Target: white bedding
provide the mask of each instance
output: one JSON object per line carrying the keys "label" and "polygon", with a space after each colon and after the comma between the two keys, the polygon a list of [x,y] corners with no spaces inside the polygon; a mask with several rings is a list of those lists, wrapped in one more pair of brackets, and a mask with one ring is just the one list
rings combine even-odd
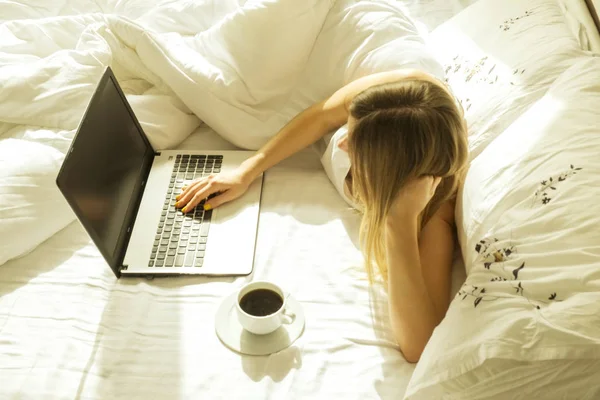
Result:
{"label": "white bedding", "polygon": [[[13,234],[22,233],[25,240],[19,251],[32,253],[0,265],[0,398],[70,399],[75,398],[188,398],[327,399],[402,398],[414,369],[391,344],[384,296],[378,291],[370,296],[357,243],[359,217],[341,199],[323,171],[318,155],[307,149],[266,173],[254,275],[232,279],[177,278],[116,280],[92,243],[54,192],[43,198],[55,214],[55,221],[32,218],[40,198],[18,197],[24,210],[15,223],[0,230],[3,243]],[[188,44],[192,34],[242,1],[219,1],[212,9],[209,2],[129,0],[0,1],[0,21],[24,20],[0,25],[0,144],[9,137],[25,146],[47,146],[41,153],[58,154],[55,158],[39,158],[39,175],[48,189],[53,182],[53,166],[66,149],[104,64],[112,64],[147,134],[157,147],[228,149],[234,146],[217,136],[192,113],[192,105],[215,100],[187,98],[175,90],[188,84],[188,73],[172,74],[174,58],[191,71],[199,60],[186,58],[180,52],[182,40]],[[279,283],[302,303],[308,324],[302,337],[289,349],[268,357],[242,357],[224,348],[214,333],[213,315],[221,299],[251,279],[268,279]],[[435,27],[473,1],[417,0],[402,3],[427,28]],[[123,16],[163,33],[175,25],[182,35],[161,35],[162,45],[154,47],[142,30],[117,16]],[[280,124],[301,104],[311,102],[320,93],[300,96],[278,118]],[[458,259],[454,266],[453,287],[455,293],[464,280],[464,267]],[[39,67],[50,84],[32,86],[30,76]],[[0,168],[1,188],[19,167],[12,163],[10,173]],[[249,133],[269,124],[258,115],[256,123],[248,125]],[[11,182],[20,197],[31,181]],[[374,302],[379,318],[372,320],[370,301]],[[116,29],[117,37],[104,30],[103,23]],[[251,95],[271,95],[266,86]],[[326,15],[325,7],[306,18]],[[211,13],[185,13],[196,7]],[[317,24],[304,31],[317,34]],[[172,57],[161,54],[159,49],[168,49]],[[0,164],[8,159],[0,154]]]}
{"label": "white bedding", "polygon": [[[11,169],[0,169],[0,197],[21,204],[22,213],[11,220],[15,224],[0,229],[3,243],[18,236],[17,246],[4,247],[1,261],[29,252],[0,266],[0,398],[70,399],[75,398],[227,398],[348,398],[401,398],[414,369],[391,343],[383,295],[378,291],[370,297],[357,241],[359,217],[345,205],[324,173],[317,154],[308,149],[266,173],[254,275],[232,279],[177,278],[116,280],[97,250],[53,188],[55,172],[104,65],[111,63],[148,135],[157,147],[199,148],[225,149],[234,147],[201,123],[162,81],[174,76],[158,76],[132,52],[133,39],[143,37],[136,26],[124,24],[119,15],[145,23],[153,19],[157,31],[185,16],[184,5],[206,7],[210,3],[179,1],[77,1],[45,2],[0,0],[0,107],[0,142],[39,148],[41,156],[28,176],[19,175],[19,166],[3,152],[0,162]],[[303,306],[308,324],[303,335],[290,349],[268,357],[242,357],[223,347],[214,333],[213,317],[220,300],[250,279],[271,279],[293,293]],[[50,224],[49,213],[35,214],[41,198],[26,194],[23,187],[48,189],[43,201],[56,220]],[[192,33],[195,24],[209,23],[207,19],[189,19],[178,27],[184,34]],[[225,1],[210,10],[214,18],[240,2]],[[434,2],[411,3],[411,11],[424,13],[436,6]],[[454,280],[455,291],[464,280],[464,269],[457,259]],[[118,39],[104,29],[105,23],[121,31]],[[0,209],[14,214],[16,208],[6,201]],[[371,300],[381,318],[372,320]],[[44,78],[35,83],[31,76]]]}
{"label": "white bedding", "polygon": [[[373,297],[384,316],[376,325],[371,319],[368,288],[356,243],[359,218],[341,200],[323,172],[317,156],[312,151],[305,151],[269,171],[266,176],[254,274],[249,277],[233,279],[165,278],[151,281],[125,278],[117,281],[81,227],[73,223],[25,257],[8,262],[0,270],[0,397],[57,399],[86,398],[208,398],[275,398],[400,398],[414,369],[387,340],[390,331],[385,316],[385,304],[379,292]],[[290,349],[268,357],[241,357],[226,349],[214,334],[214,313],[221,299],[251,279],[270,279],[290,290],[303,305],[307,322],[305,333]],[[181,148],[227,148],[232,147],[207,129],[200,129],[182,144]],[[463,266],[459,263],[455,269],[455,291],[464,279]]]}
{"label": "white bedding", "polygon": [[411,17],[422,24],[422,25],[426,30],[431,31],[445,21],[457,14],[462,10],[478,0],[449,0],[445,1],[433,0],[398,0],[408,12]]}
{"label": "white bedding", "polygon": [[586,4],[586,0],[559,0],[566,18],[574,35],[578,40],[582,48],[588,50],[600,55],[600,34],[587,5]]}

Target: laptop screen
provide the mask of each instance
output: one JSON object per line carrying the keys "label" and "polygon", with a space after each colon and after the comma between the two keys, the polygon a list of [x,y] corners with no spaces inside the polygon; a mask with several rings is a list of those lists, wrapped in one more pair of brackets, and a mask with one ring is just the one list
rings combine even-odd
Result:
{"label": "laptop screen", "polygon": [[143,190],[142,184],[146,179],[154,152],[128,105],[109,68],[98,86],[91,100],[70,150],[57,179],[59,187],[82,223],[113,270],[119,267],[128,239],[128,230],[131,229]]}

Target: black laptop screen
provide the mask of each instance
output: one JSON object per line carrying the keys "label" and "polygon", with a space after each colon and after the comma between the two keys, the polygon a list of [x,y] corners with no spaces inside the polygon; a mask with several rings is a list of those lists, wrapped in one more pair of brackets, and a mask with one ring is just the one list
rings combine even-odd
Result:
{"label": "black laptop screen", "polygon": [[147,174],[148,158],[152,156],[152,148],[143,136],[133,115],[121,95],[109,70],[101,81],[91,101],[67,158],[58,177],[58,185],[101,252],[114,270],[124,236],[133,217],[132,213],[136,207],[142,190],[141,183]]}

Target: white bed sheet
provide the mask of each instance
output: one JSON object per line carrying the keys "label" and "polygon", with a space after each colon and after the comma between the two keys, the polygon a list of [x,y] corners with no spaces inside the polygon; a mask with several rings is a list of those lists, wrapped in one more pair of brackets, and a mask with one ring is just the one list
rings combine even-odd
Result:
{"label": "white bed sheet", "polygon": [[[26,256],[6,263],[0,270],[0,397],[59,399],[86,398],[170,399],[183,398],[255,398],[259,399],[328,398],[360,399],[371,398],[401,398],[414,369],[389,342],[390,331],[385,312],[386,305],[379,289],[370,296],[360,253],[356,246],[359,217],[347,207],[328,180],[315,153],[307,149],[266,173],[254,273],[250,276],[238,278],[160,278],[150,281],[140,278],[116,279],[78,223],[73,223]],[[300,301],[306,314],[306,329],[301,338],[289,349],[267,357],[249,357],[237,355],[223,346],[214,333],[214,313],[221,299],[251,279],[268,279],[280,283]],[[232,147],[206,128],[201,128],[180,147],[224,149]],[[464,267],[456,262],[453,287],[456,291],[464,279]],[[371,318],[370,297],[383,317],[374,323]]]}

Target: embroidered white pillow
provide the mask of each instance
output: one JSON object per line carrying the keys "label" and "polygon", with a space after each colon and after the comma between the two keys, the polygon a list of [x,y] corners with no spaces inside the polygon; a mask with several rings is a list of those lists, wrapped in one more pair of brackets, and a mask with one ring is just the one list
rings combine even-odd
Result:
{"label": "embroidered white pillow", "polygon": [[477,156],[489,143],[537,100],[542,97],[556,78],[579,58],[587,55],[574,37],[561,9],[555,0],[480,0],[434,30],[431,36],[431,44],[435,53],[443,63],[448,82],[463,106],[468,124],[471,159]]}
{"label": "embroidered white pillow", "polygon": [[417,366],[406,393],[407,399],[595,399],[600,393],[600,259],[600,215],[598,211],[600,186],[600,59],[589,57],[567,70],[541,99],[490,144],[471,164],[457,207],[458,234],[468,273],[467,280],[452,302],[446,317],[436,329]]}

